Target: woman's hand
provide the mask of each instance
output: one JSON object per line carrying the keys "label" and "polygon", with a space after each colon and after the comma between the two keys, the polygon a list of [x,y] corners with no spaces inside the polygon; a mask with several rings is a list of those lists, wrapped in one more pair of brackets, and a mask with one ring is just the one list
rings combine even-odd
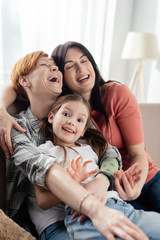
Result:
{"label": "woman's hand", "polygon": [[1,108],[0,111],[0,145],[6,156],[8,158],[11,156],[9,155],[13,153],[13,150],[11,140],[11,128],[13,127],[17,129],[17,130],[21,132],[25,132],[26,130],[21,127],[7,112],[4,108]]}
{"label": "woman's hand", "polygon": [[[127,240],[127,239],[134,240],[149,240],[147,236],[143,233],[141,229],[139,228],[134,224],[127,218],[126,218],[122,212],[109,208],[105,206],[99,206],[97,209],[93,210],[91,216],[89,213],[88,216],[96,228],[106,239],[111,240],[116,240],[118,236],[120,239]],[[86,204],[86,203],[88,199],[89,202],[91,197],[84,201],[82,205]]]}
{"label": "woman's hand", "polygon": [[118,192],[120,197],[124,200],[130,201],[136,199],[139,195],[140,193],[139,188],[137,184],[140,180],[141,178],[142,170],[138,170],[138,165],[140,164],[136,163],[133,165],[128,169],[124,172],[123,170],[119,170],[114,173],[115,181],[115,187]]}
{"label": "woman's hand", "polygon": [[92,160],[86,160],[81,163],[81,159],[82,159],[81,155],[78,155],[75,159],[73,158],[70,162],[70,167],[72,168],[66,167],[66,170],[70,175],[73,179],[79,183],[83,182],[85,180],[91,176],[92,175],[98,172],[98,169],[94,169],[90,171],[87,171],[87,164],[92,162]]}

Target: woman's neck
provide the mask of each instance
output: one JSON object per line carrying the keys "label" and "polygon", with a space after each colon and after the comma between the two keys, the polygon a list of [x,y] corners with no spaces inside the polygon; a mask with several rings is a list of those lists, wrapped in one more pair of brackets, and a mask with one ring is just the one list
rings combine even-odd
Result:
{"label": "woman's neck", "polygon": [[47,100],[44,101],[44,99],[40,100],[36,101],[38,100],[30,101],[31,102],[30,105],[31,111],[38,119],[42,119],[48,116],[48,114],[52,106],[56,100],[56,97],[55,99],[51,99]]}
{"label": "woman's neck", "polygon": [[90,102],[91,96],[91,91],[89,94],[88,92],[80,95],[87,100],[89,102]]}

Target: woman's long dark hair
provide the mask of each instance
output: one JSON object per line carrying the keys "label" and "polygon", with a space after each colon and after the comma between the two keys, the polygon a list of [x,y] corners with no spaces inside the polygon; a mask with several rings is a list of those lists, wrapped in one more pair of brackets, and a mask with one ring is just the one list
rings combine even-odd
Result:
{"label": "woman's long dark hair", "polygon": [[[107,127],[109,123],[109,120],[101,101],[101,99],[99,87],[100,86],[106,83],[102,77],[99,70],[97,65],[93,57],[86,47],[81,44],[77,42],[67,42],[64,44],[62,44],[56,47],[52,53],[51,57],[52,57],[62,73],[64,78],[64,67],[65,57],[68,50],[68,49],[73,48],[78,48],[84,53],[91,63],[95,72],[95,84],[92,90],[91,95],[90,103],[92,109],[102,113],[104,116],[106,121]],[[64,95],[72,92],[67,86],[64,79],[62,95]]]}

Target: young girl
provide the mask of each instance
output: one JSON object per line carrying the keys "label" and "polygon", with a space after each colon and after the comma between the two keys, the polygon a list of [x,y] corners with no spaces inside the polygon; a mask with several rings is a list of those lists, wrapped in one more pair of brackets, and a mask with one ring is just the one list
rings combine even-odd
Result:
{"label": "young girl", "polygon": [[[99,157],[104,154],[107,148],[107,144],[106,141],[98,130],[94,129],[87,129],[90,119],[90,109],[86,100],[80,96],[75,94],[71,94],[58,98],[56,102],[53,106],[48,116],[49,125],[46,125],[46,121],[42,122],[42,128],[50,141],[48,141],[44,144],[39,146],[39,149],[49,155],[55,155],[57,163],[64,167],[67,167],[68,172],[75,180],[84,184],[94,178],[94,174],[99,170],[98,161]],[[152,229],[149,229],[150,224],[149,216],[151,215],[159,217],[159,215],[155,213],[144,212],[136,210],[129,204],[125,203],[118,195],[117,191],[105,191],[108,199],[106,206],[124,212],[129,219],[138,226],[149,236],[153,235]],[[92,222],[88,219],[85,220],[82,225],[78,223],[78,218],[73,219],[70,207],[66,207],[66,216],[65,223],[71,239],[81,239],[78,237],[82,236],[82,239],[89,239],[91,233],[89,230],[93,231],[93,227]],[[45,221],[50,221],[51,216],[54,216],[55,212],[54,208],[63,203],[54,202],[56,201],[52,193],[38,186],[35,186],[36,196],[39,204],[41,208],[50,210],[48,217]],[[51,233],[51,225],[41,233],[40,239],[45,239],[48,229]],[[95,237],[91,239],[105,239],[102,235],[95,230]],[[39,219],[38,212],[31,212],[31,220],[34,213],[34,218]],[[80,214],[81,208],[81,204],[85,198],[87,198],[89,194],[87,194],[80,202],[78,210]],[[133,178],[140,175],[134,169]],[[75,159],[71,161],[71,169],[69,169],[70,163],[70,159]],[[84,161],[80,164],[80,158]],[[88,170],[83,172],[86,168]],[[83,235],[85,232],[85,238]],[[51,237],[47,239],[53,239]],[[32,201],[30,201],[31,205]]]}

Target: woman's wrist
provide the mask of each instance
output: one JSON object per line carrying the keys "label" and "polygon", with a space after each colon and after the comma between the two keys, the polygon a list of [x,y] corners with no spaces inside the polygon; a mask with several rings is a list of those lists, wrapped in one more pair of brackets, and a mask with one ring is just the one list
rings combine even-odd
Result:
{"label": "woman's wrist", "polygon": [[86,197],[88,198],[85,198],[81,204],[81,213],[87,216],[92,220],[93,217],[94,219],[95,215],[96,217],[97,211],[101,206],[103,206],[105,205],[101,203],[96,197],[91,194]]}
{"label": "woman's wrist", "polygon": [[89,192],[85,194],[80,200],[78,206],[78,212],[80,215],[81,211],[81,205],[83,204],[83,200],[84,202],[86,198],[90,195],[92,194]]}

